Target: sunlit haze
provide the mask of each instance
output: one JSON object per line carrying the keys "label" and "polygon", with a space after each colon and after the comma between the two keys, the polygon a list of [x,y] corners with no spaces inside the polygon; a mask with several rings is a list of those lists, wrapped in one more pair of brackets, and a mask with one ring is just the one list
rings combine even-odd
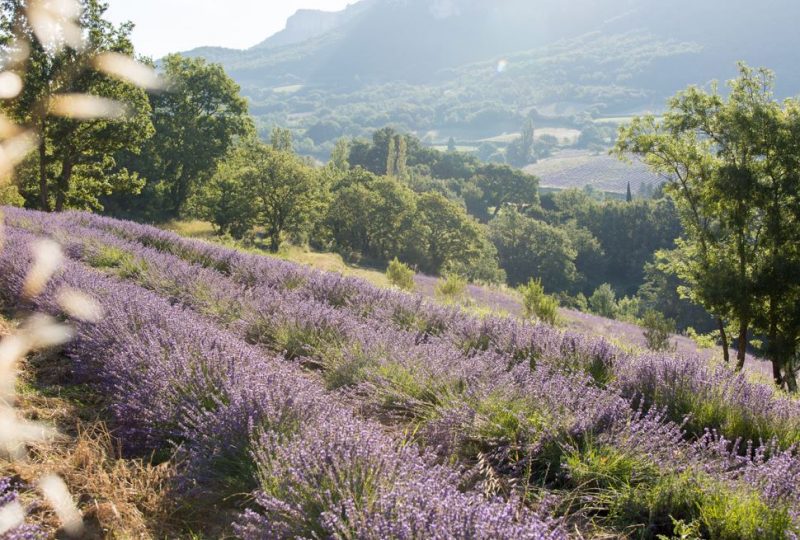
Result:
{"label": "sunlit haze", "polygon": [[284,28],[286,19],[299,9],[318,9],[333,11],[341,9],[355,0],[227,0],[223,3],[216,0],[111,0],[108,15],[116,24],[128,20],[135,23],[134,42],[139,52],[157,58],[171,52],[185,51],[200,46],[220,46],[234,48],[246,48],[254,45]]}

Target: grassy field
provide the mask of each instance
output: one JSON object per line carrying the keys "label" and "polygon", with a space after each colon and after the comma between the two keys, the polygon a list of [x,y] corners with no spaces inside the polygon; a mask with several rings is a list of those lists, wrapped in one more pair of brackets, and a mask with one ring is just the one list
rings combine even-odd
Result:
{"label": "grassy field", "polygon": [[[312,267],[320,271],[335,272],[347,276],[361,278],[379,287],[390,287],[390,284],[382,270],[369,268],[345,263],[340,254],[317,252],[304,248],[285,244],[278,254],[274,255],[257,248],[248,247],[239,242],[231,241],[223,243],[232,247],[271,256],[276,256],[283,259]],[[210,223],[197,220],[191,221],[174,221],[167,224],[163,228],[191,238],[219,242],[220,238],[215,233]]]}

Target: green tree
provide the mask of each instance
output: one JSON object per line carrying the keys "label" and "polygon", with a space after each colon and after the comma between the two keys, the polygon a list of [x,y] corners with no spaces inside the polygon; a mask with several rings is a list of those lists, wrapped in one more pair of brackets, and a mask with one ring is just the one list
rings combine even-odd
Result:
{"label": "green tree", "polygon": [[501,267],[506,271],[510,284],[517,285],[527,282],[530,278],[540,278],[544,286],[550,291],[568,291],[579,279],[575,263],[577,252],[565,231],[538,220],[526,216],[514,209],[508,209],[489,223],[489,236],[497,249]]}
{"label": "green tree", "polygon": [[553,325],[557,324],[558,320],[558,300],[555,298],[546,294],[544,288],[540,279],[532,279],[525,285],[520,287],[519,290],[522,295],[524,314],[526,318],[536,318],[548,324]]}
{"label": "green tree", "polygon": [[377,260],[386,261],[392,256],[405,250],[408,237],[416,211],[416,198],[411,190],[396,179],[387,177],[378,177],[357,167],[340,181],[325,221],[337,246],[348,251],[355,251]]}
{"label": "green tree", "polygon": [[276,151],[291,153],[294,151],[293,144],[293,139],[291,131],[289,129],[276,126],[272,130],[270,136],[270,144]]}
{"label": "green tree", "polygon": [[333,243],[332,248],[349,257],[355,253],[371,255],[371,237],[370,224],[366,218],[372,208],[377,207],[380,203],[378,196],[365,185],[361,184],[351,184],[335,191],[332,202],[325,220],[325,230],[329,233]]}
{"label": "green tree", "polygon": [[[375,174],[382,175],[387,174],[390,163],[390,145],[395,146],[395,158],[396,156],[396,141],[397,133],[392,127],[387,127],[374,132],[371,142],[362,140],[354,140],[351,145],[350,162],[352,166],[360,166],[369,171]],[[393,164],[397,162],[393,159]]]}
{"label": "green tree", "polygon": [[480,167],[470,183],[480,190],[482,207],[476,210],[478,214],[488,214],[489,209],[493,209],[491,216],[496,217],[505,205],[511,205],[519,207],[533,206],[539,204],[538,189],[538,178],[506,165],[488,164]]}
{"label": "green tree", "polygon": [[[142,145],[153,133],[147,94],[133,85],[88,67],[91,61],[102,53],[112,52],[132,57],[135,52],[130,38],[131,24],[116,26],[103,18],[108,5],[98,0],[84,0],[81,4],[80,24],[84,30],[84,44],[82,48],[46,46],[38,40],[28,22],[25,12],[27,2],[7,0],[2,3],[3,18],[0,41],[7,43],[15,25],[30,42],[30,53],[22,76],[23,88],[17,97],[3,104],[3,110],[18,123],[35,125],[40,136],[39,148],[17,172],[16,181],[29,205],[47,211],[61,211],[67,208],[101,209],[100,197],[116,192],[138,192],[143,183],[137,175],[119,164],[115,155],[124,148],[137,155]],[[89,102],[76,98],[75,94],[85,94],[103,99]]]}
{"label": "green tree", "polygon": [[225,72],[221,65],[208,63],[201,58],[188,58],[173,53],[161,60],[162,70],[169,83],[168,91],[150,95],[155,136],[146,143],[141,158],[132,157],[127,160],[147,181],[143,196],[137,201],[119,200],[115,203],[125,212],[139,212],[151,218],[178,217],[192,194],[211,178],[219,161],[225,157],[239,139],[252,133],[254,129],[249,114],[246,100],[239,95],[239,87]]}
{"label": "green tree", "polygon": [[475,282],[487,284],[505,284],[507,277],[505,271],[499,267],[499,260],[497,249],[485,233],[482,227],[482,232],[478,249],[476,256],[469,260],[461,259],[451,261],[445,266],[444,273],[453,273],[466,278],[471,282]]}
{"label": "green tree", "polygon": [[388,141],[386,172],[386,176],[395,176],[395,172],[397,167],[398,156],[397,143],[397,136],[391,137]]}
{"label": "green tree", "polygon": [[668,351],[674,348],[669,341],[670,337],[675,331],[676,324],[674,320],[666,318],[663,314],[653,310],[647,310],[644,315],[642,322],[643,332],[647,346],[650,350],[657,351]]}
{"label": "green tree", "polygon": [[612,319],[616,318],[618,310],[616,300],[616,293],[609,284],[605,283],[600,285],[588,299],[588,305],[591,312],[606,318]]}
{"label": "green tree", "polygon": [[201,186],[192,200],[192,213],[197,216],[212,223],[217,228],[218,234],[229,234],[236,238],[242,238],[255,226],[257,218],[257,212],[251,187],[244,184],[248,154],[245,147],[240,147],[232,150],[227,159],[221,161],[218,165],[215,173],[210,180]]}
{"label": "green tree", "polygon": [[398,253],[404,249],[407,237],[416,209],[416,203],[414,193],[403,184],[393,179],[382,178],[373,184],[373,191],[379,198],[379,204],[371,209],[366,217],[369,222],[373,235],[373,248],[378,256],[382,259],[387,259],[394,253]]}
{"label": "green tree", "polygon": [[487,223],[491,218],[483,190],[473,182],[469,181],[464,184],[461,189],[461,195],[468,213],[483,223]]}
{"label": "green tree", "polygon": [[17,186],[10,182],[0,179],[0,206],[16,206],[20,207],[25,204],[25,200],[19,192]]}
{"label": "green tree", "polygon": [[508,163],[516,167],[524,167],[536,161],[535,152],[535,127],[532,119],[529,119],[526,123],[522,130],[521,136],[512,142],[507,149],[507,159]]}
{"label": "green tree", "polygon": [[[290,234],[300,238],[313,228],[316,219],[323,214],[328,200],[328,188],[321,173],[308,166],[292,153],[276,150],[272,146],[254,141],[249,141],[233,152],[220,166],[209,187],[200,198],[203,214],[214,219],[218,227],[241,233],[252,225],[261,225],[269,242],[269,249],[274,252],[278,251],[284,235]],[[241,214],[235,215],[238,208]]]}
{"label": "green tree", "polygon": [[408,151],[408,147],[407,138],[403,136],[398,136],[396,141],[397,153],[394,175],[395,176],[401,179],[405,179],[407,175]]}
{"label": "green tree", "polygon": [[543,219],[554,225],[571,230],[575,237],[583,235],[579,257],[576,263],[587,279],[582,291],[589,293],[601,283],[607,282],[622,294],[630,296],[636,294],[644,279],[643,268],[657,250],[674,248],[675,239],[681,234],[682,228],[675,205],[670,199],[653,200],[637,199],[629,203],[616,200],[597,200],[582,190],[572,189],[542,196],[542,205],[545,210]]}
{"label": "green tree", "polygon": [[484,234],[479,224],[467,214],[462,207],[438,193],[424,193],[417,199],[417,210],[413,222],[412,236],[407,247],[408,256],[407,260],[413,261],[426,271],[437,274],[441,273],[448,265],[463,263],[468,264],[480,255]]}
{"label": "green tree", "polygon": [[454,273],[446,273],[443,277],[438,280],[434,290],[437,297],[449,303],[455,303],[463,301],[465,297],[468,283],[467,279]]}
{"label": "green tree", "polygon": [[252,166],[247,169],[243,181],[247,185],[252,186],[255,204],[258,212],[258,222],[264,227],[266,236],[270,241],[270,249],[275,253],[278,249],[285,232],[300,238],[312,229],[316,220],[322,216],[328,202],[329,188],[323,181],[324,176],[299,160],[294,154],[257,143],[252,146],[251,154]]}
{"label": "green tree", "polygon": [[407,172],[407,167],[408,151],[407,140],[405,136],[397,134],[388,139],[387,161],[386,168],[386,175],[391,177],[404,178]]}
{"label": "green tree", "polygon": [[712,331],[716,327],[714,319],[700,306],[680,296],[679,290],[687,286],[673,272],[669,271],[669,262],[674,256],[657,251],[652,260],[645,264],[645,278],[637,294],[645,310],[652,309],[680,323],[679,329],[682,330],[691,327],[705,333]]}
{"label": "green tree", "polygon": [[331,153],[329,165],[336,170],[342,172],[347,172],[350,168],[349,160],[350,156],[350,142],[346,139],[342,138],[337,140]]}
{"label": "green tree", "polygon": [[651,167],[669,178],[665,189],[677,204],[685,234],[679,242],[671,268],[687,285],[686,294],[720,319],[720,329],[730,320],[738,325],[738,369],[743,367],[749,331],[755,329],[768,337],[767,351],[776,383],[794,390],[796,385],[793,362],[797,352],[800,317],[797,307],[800,296],[800,254],[796,248],[800,239],[800,202],[796,195],[800,187],[797,164],[800,160],[800,101],[792,99],[779,104],[773,97],[774,75],[767,70],[754,70],[742,64],[739,78],[730,82],[729,97],[722,96],[715,85],[710,92],[691,87],[672,98],[662,122],[650,117],[639,118],[621,130],[616,150],[619,154],[632,153],[642,156]]}

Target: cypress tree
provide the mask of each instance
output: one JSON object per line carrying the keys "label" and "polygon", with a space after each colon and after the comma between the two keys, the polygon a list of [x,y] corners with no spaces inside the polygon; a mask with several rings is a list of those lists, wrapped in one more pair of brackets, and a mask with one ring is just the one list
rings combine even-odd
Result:
{"label": "cypress tree", "polygon": [[401,179],[406,177],[407,161],[407,143],[406,138],[402,135],[397,135],[395,167],[395,174],[393,174]]}
{"label": "cypress tree", "polygon": [[394,176],[396,168],[397,162],[397,153],[396,142],[394,137],[390,137],[388,141],[388,150],[386,170],[386,176]]}

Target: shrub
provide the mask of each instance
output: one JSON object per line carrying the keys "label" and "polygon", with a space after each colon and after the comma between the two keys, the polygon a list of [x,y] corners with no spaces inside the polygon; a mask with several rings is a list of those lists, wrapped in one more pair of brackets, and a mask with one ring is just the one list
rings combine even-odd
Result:
{"label": "shrub", "polygon": [[466,291],[467,282],[465,278],[453,273],[445,275],[437,284],[435,291],[437,296],[448,301],[458,301],[463,297]]}
{"label": "shrub", "polygon": [[524,315],[528,318],[534,317],[548,324],[553,325],[557,324],[558,318],[558,301],[555,297],[546,295],[540,279],[531,279],[528,284],[520,287],[520,291],[523,298]]}
{"label": "shrub", "polygon": [[0,206],[15,206],[22,207],[25,202],[24,198],[20,195],[17,186],[11,183],[6,184],[0,181]]}
{"label": "shrub", "polygon": [[669,319],[659,312],[652,310],[648,310],[645,314],[642,323],[644,330],[644,336],[649,349],[655,351],[668,351],[675,348],[670,343],[669,339],[671,334],[675,332],[676,323],[673,319]]}
{"label": "shrub", "polygon": [[604,283],[597,288],[588,300],[589,309],[592,313],[611,319],[615,318],[617,313],[616,294],[612,287],[608,284]]}
{"label": "shrub", "polygon": [[641,309],[641,300],[636,296],[629,297],[625,296],[617,302],[617,314],[616,319],[636,324],[639,322],[639,317]]}
{"label": "shrub", "polygon": [[687,327],[684,334],[689,338],[701,349],[711,349],[717,346],[718,336],[718,332],[713,332],[706,334],[702,334],[698,332],[692,327]]}
{"label": "shrub", "polygon": [[100,245],[88,255],[87,262],[91,267],[102,269],[113,270],[121,277],[125,279],[134,279],[140,277],[146,273],[147,269],[147,263],[130,253],[116,247],[104,245]]}
{"label": "shrub", "polygon": [[387,278],[392,285],[397,287],[400,289],[410,291],[414,290],[415,285],[414,278],[414,271],[406,264],[401,262],[395,257],[389,264],[386,273]]}

